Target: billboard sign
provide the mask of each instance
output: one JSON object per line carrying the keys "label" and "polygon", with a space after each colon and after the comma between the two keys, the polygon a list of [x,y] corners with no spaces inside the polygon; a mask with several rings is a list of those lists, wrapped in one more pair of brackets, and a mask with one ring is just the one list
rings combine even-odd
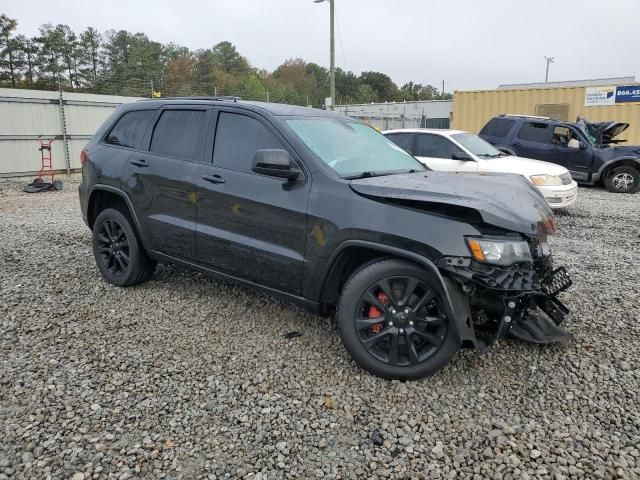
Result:
{"label": "billboard sign", "polygon": [[615,103],[640,102],[640,85],[634,85],[632,86],[620,86],[616,87]]}
{"label": "billboard sign", "polygon": [[640,102],[640,85],[633,85],[629,86],[609,86],[587,87],[585,90],[585,106],[596,106],[613,105],[623,103]]}
{"label": "billboard sign", "polygon": [[598,87],[587,87],[585,90],[585,106],[591,106],[614,105],[616,98],[616,86],[600,86]]}

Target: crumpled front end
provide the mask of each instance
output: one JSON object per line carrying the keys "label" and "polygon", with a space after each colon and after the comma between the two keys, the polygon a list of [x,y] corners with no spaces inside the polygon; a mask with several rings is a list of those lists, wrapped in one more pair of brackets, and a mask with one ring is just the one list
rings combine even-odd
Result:
{"label": "crumpled front end", "polygon": [[458,284],[466,295],[469,303],[468,308],[470,319],[465,340],[470,340],[478,348],[483,349],[509,334],[526,341],[543,344],[572,341],[573,336],[559,327],[569,311],[558,298],[559,294],[571,286],[571,281],[564,267],[553,268],[551,253],[545,237],[531,237],[526,241],[530,251],[531,261],[500,265],[478,260],[473,257],[443,257],[438,265],[443,274]]}

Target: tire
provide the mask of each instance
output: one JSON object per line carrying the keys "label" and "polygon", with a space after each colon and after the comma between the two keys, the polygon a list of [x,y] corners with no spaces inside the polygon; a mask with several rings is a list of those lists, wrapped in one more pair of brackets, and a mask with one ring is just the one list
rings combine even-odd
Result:
{"label": "tire", "polygon": [[[353,273],[344,286],[339,302],[337,314],[337,326],[344,347],[359,366],[373,374],[386,379],[412,380],[430,376],[449,363],[461,346],[453,321],[446,316],[443,299],[439,296],[435,287],[438,281],[429,272],[415,264],[404,260],[388,258],[375,260],[365,264]],[[408,299],[403,299],[408,290],[412,292]]]}
{"label": "tire", "polygon": [[150,279],[156,267],[156,262],[148,257],[142,246],[129,215],[113,208],[107,208],[100,213],[94,222],[92,234],[93,253],[98,267],[105,280],[114,285],[124,287],[135,285]]}
{"label": "tire", "polygon": [[621,166],[615,168],[610,172],[607,175],[605,179],[605,187],[609,192],[618,193],[635,193],[640,188],[640,170],[630,166]]}

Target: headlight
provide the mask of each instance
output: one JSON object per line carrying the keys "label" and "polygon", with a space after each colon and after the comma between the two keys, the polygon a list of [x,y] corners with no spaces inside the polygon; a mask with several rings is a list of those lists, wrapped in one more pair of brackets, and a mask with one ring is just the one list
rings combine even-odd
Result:
{"label": "headlight", "polygon": [[519,262],[531,262],[532,258],[527,241],[520,241],[467,238],[468,246],[474,258],[478,261],[500,265],[509,265]]}
{"label": "headlight", "polygon": [[563,185],[562,179],[558,176],[550,175],[534,175],[530,177],[530,178],[533,183],[538,186],[559,186]]}

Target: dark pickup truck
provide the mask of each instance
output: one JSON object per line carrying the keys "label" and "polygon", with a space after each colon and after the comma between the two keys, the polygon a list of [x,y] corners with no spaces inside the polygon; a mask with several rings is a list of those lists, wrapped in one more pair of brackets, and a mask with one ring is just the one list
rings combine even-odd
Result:
{"label": "dark pickup truck", "polygon": [[565,122],[545,117],[503,114],[492,118],[480,131],[479,136],[503,151],[510,154],[559,164],[565,166],[577,182],[588,184],[603,184],[610,192],[623,193],[635,193],[640,187],[640,146],[621,146],[624,141],[615,138],[628,128],[629,124],[616,121],[593,123],[580,118],[575,122]]}

